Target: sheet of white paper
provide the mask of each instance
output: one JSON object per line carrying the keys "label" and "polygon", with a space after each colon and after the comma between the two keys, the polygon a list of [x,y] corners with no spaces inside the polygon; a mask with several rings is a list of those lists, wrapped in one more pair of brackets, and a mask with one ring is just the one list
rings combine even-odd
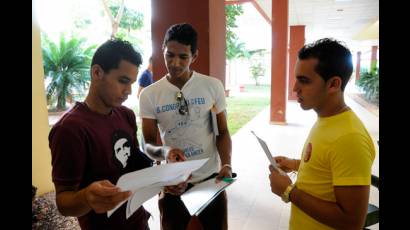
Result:
{"label": "sheet of white paper", "polygon": [[219,183],[215,183],[215,177],[207,180],[196,185],[186,192],[181,195],[181,198],[189,212],[191,216],[195,214],[195,215],[199,215],[203,208],[205,208],[209,202],[211,202],[213,197],[218,195],[226,187],[233,183],[236,180],[234,179],[230,182],[220,181]]}
{"label": "sheet of white paper", "polygon": [[[145,197],[149,196],[152,192],[151,187],[159,187],[179,184],[187,179],[192,172],[198,169],[202,166],[207,162],[209,158],[204,159],[188,161],[172,163],[165,164],[139,170],[125,174],[118,179],[116,186],[118,187],[123,191],[135,191],[147,188],[145,189],[146,193],[142,193]],[[116,211],[125,201],[118,205],[113,209],[107,212],[107,216],[110,217],[112,213]],[[132,196],[127,200],[129,201],[132,199],[136,199],[135,203],[133,207],[139,203],[141,199],[134,198]],[[152,197],[152,196],[147,199],[143,200],[141,204],[147,200]],[[138,195],[137,193],[134,194]]]}
{"label": "sheet of white paper", "polygon": [[252,131],[251,132],[257,139],[265,153],[272,166],[279,171],[280,174],[286,175],[286,173],[278,167],[276,162],[273,158],[271,153],[265,141],[260,138]]}
{"label": "sheet of white paper", "polygon": [[162,187],[163,186],[150,186],[135,191],[131,197],[127,204],[126,213],[126,218],[128,219],[143,203],[159,193],[161,191]]}
{"label": "sheet of white paper", "polygon": [[171,181],[161,182],[163,183],[157,183],[139,190],[134,191],[132,196],[128,203],[127,202],[126,217],[128,219],[143,203],[159,193],[162,190],[163,186],[174,185],[175,185],[187,180],[190,174],[189,172],[189,174],[185,174],[180,176]]}

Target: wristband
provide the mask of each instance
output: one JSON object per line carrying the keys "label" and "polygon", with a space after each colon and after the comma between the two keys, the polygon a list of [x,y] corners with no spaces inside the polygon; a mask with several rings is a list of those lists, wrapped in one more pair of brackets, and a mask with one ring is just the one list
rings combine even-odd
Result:
{"label": "wristband", "polygon": [[284,192],[281,196],[283,202],[284,201],[286,203],[288,203],[290,200],[290,194],[293,189],[294,189],[295,185],[296,184],[291,184],[288,186],[287,187]]}
{"label": "wristband", "polygon": [[221,169],[225,167],[229,167],[232,171],[232,166],[229,164],[224,164],[221,168]]}

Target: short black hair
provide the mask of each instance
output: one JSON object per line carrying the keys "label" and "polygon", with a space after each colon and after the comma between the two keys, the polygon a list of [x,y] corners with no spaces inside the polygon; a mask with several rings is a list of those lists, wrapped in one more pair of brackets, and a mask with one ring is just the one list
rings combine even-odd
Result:
{"label": "short black hair", "polygon": [[128,41],[117,39],[110,39],[101,45],[96,51],[92,59],[91,67],[96,64],[100,65],[104,72],[108,73],[112,69],[117,69],[121,60],[125,60],[131,63],[136,65],[138,68],[142,63],[142,57],[140,53],[134,49],[132,45]]}
{"label": "short black hair", "polygon": [[175,24],[170,27],[166,32],[163,42],[163,49],[165,49],[167,42],[172,41],[176,41],[182,44],[186,45],[190,45],[191,53],[193,54],[196,52],[197,48],[197,33],[195,29],[190,24],[186,23],[182,23],[180,24]]}
{"label": "short black hair", "polygon": [[323,78],[325,82],[334,76],[340,76],[342,80],[341,88],[343,92],[353,72],[352,56],[350,50],[345,46],[341,42],[331,38],[323,38],[312,43],[305,45],[299,52],[297,57],[301,60],[305,60],[310,58],[314,58],[318,59],[318,63],[316,67],[315,66],[315,71]]}

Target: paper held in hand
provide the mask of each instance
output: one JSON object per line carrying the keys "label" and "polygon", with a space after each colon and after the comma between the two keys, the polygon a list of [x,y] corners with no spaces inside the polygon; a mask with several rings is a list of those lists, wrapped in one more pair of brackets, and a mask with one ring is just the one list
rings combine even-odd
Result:
{"label": "paper held in hand", "polygon": [[218,183],[215,182],[215,178],[211,178],[195,185],[190,189],[181,195],[181,199],[185,205],[191,216],[198,216],[217,196],[237,179],[229,178],[223,179]]}
{"label": "paper held in hand", "polygon": [[278,167],[278,166],[276,162],[273,158],[271,153],[265,141],[258,137],[254,132],[255,131],[251,131],[251,132],[257,139],[265,153],[272,166],[278,171],[279,171],[280,174],[285,175],[286,175],[286,173]]}
{"label": "paper held in hand", "polygon": [[129,218],[143,203],[159,193],[164,186],[176,185],[187,180],[190,174],[201,167],[207,162],[209,158],[203,159],[195,160],[165,164],[147,168],[128,173],[121,176],[117,182],[116,186],[120,188],[123,191],[130,191],[133,193],[129,199],[120,203],[113,209],[107,212],[107,216],[109,217],[123,204],[127,201],[126,214],[126,218]]}

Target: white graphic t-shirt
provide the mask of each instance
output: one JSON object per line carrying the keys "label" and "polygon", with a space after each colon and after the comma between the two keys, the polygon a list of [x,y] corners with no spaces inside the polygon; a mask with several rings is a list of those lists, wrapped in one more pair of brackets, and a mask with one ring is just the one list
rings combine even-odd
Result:
{"label": "white graphic t-shirt", "polygon": [[[140,96],[139,107],[140,117],[158,120],[157,121],[162,142],[164,145],[183,150],[187,160],[193,160],[206,158],[210,158],[206,164],[192,174],[191,182],[196,182],[201,180],[220,170],[220,158],[217,150],[215,140],[211,128],[211,123],[210,110],[214,104],[218,114],[226,109],[226,104],[223,85],[220,80],[193,71],[191,78],[185,84],[181,90],[177,87],[169,82],[165,76],[158,81],[152,84],[143,90]],[[178,110],[187,103],[188,107],[188,113],[184,114]],[[182,91],[183,100],[177,100],[177,94]]]}

